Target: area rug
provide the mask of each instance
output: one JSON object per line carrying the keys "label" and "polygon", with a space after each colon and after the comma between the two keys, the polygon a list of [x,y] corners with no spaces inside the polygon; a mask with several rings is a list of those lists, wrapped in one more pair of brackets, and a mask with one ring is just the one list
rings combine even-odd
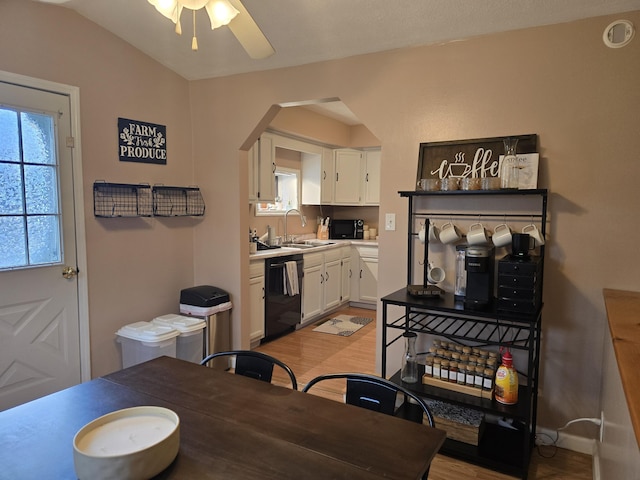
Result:
{"label": "area rug", "polygon": [[342,336],[350,336],[364,326],[368,324],[373,320],[372,318],[360,317],[345,315],[341,315],[330,319],[313,329],[313,331]]}

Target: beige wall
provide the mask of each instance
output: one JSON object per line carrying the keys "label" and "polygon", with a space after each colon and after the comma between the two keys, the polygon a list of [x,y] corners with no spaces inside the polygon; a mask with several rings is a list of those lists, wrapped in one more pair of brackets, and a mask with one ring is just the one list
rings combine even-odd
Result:
{"label": "beige wall", "polygon": [[[3,0],[0,4],[0,70],[21,74],[80,87],[82,153],[88,272],[84,272],[88,277],[92,376],[99,376],[121,368],[121,359],[114,333],[123,325],[176,311],[180,289],[193,286],[193,229],[199,220],[174,218],[156,218],[98,219],[93,216],[92,184],[96,180],[127,183],[162,183],[166,185],[189,185],[194,183],[193,174],[188,82],[150,59],[126,43],[68,9],[19,0]],[[118,162],[117,117],[122,117],[166,125],[168,157],[167,166]]]}
{"label": "beige wall", "polygon": [[[235,329],[235,346],[247,346],[248,316],[242,300],[248,296],[248,246],[245,240],[249,224],[246,154],[238,151],[251,145],[277,112],[273,104],[340,97],[383,145],[381,213],[397,213],[397,231],[380,231],[380,296],[405,285],[406,202],[396,191],[414,188],[419,142],[537,133],[541,146],[540,186],[550,188],[550,231],[546,269],[540,424],[552,429],[572,418],[599,415],[604,318],[601,287],[640,290],[640,259],[634,254],[640,229],[637,219],[640,138],[637,117],[640,106],[640,40],[618,50],[607,49],[600,39],[605,26],[620,15],[484,37],[442,45],[401,50],[291,68],[188,83],[68,9],[17,0],[0,2],[0,69],[80,87],[93,375],[101,375],[120,366],[113,333],[122,324],[173,311],[181,287],[209,282],[233,293]],[[92,215],[91,184],[95,179],[172,184],[200,183],[208,208],[203,219],[97,220]],[[116,120],[120,116],[168,125],[168,166],[120,163],[116,156]],[[640,26],[640,11],[623,16]]]}
{"label": "beige wall", "polygon": [[[541,156],[540,186],[550,188],[550,219],[546,266],[541,370],[542,374],[539,423],[551,429],[572,418],[598,415],[600,407],[600,383],[605,316],[600,292],[603,287],[640,289],[639,258],[633,254],[640,227],[635,221],[638,198],[635,186],[640,175],[640,164],[635,157],[640,147],[637,118],[640,105],[640,77],[640,41],[620,50],[607,49],[601,41],[602,31],[614,17],[603,17],[562,25],[511,32],[442,45],[401,50],[291,68],[192,82],[196,174],[199,178],[212,177],[216,167],[240,180],[239,203],[246,197],[246,163],[229,162],[257,125],[274,104],[339,97],[382,143],[382,188],[380,214],[397,213],[397,231],[381,231],[379,295],[385,295],[405,285],[406,200],[399,197],[396,191],[414,188],[419,142],[538,133]],[[196,243],[196,280],[204,280],[217,271],[246,271],[246,246],[241,242],[232,246],[228,252],[201,259],[207,245],[221,241],[220,231],[243,236],[248,222],[245,208],[232,209],[214,220],[210,215],[198,228]],[[238,273],[233,289],[245,297],[247,286]],[[640,25],[639,12],[623,16]],[[220,180],[215,186],[236,196]],[[611,235],[606,231],[621,228],[624,233]],[[578,426],[571,433],[589,434]]]}

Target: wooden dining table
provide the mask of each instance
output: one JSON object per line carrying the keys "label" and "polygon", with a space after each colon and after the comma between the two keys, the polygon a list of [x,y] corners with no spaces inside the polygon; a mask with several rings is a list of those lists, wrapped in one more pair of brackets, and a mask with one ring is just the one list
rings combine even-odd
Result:
{"label": "wooden dining table", "polygon": [[161,357],[75,386],[7,410],[0,412],[0,477],[15,479],[76,479],[73,461],[73,437],[82,426],[103,415],[124,408],[147,405],[167,407],[180,417],[180,450],[174,461],[156,479],[246,479],[255,478],[278,479],[418,479],[423,475],[446,437],[444,431],[316,396],[169,357]]}

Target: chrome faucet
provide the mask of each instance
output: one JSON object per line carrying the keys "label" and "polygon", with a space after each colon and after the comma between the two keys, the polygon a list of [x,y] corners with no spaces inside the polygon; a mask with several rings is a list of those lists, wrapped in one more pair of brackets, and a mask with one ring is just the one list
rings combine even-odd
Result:
{"label": "chrome faucet", "polygon": [[289,242],[287,228],[287,220],[288,214],[292,212],[296,212],[300,217],[301,219],[301,223],[302,227],[306,227],[306,217],[297,209],[291,209],[287,210],[284,216],[284,241],[285,243]]}

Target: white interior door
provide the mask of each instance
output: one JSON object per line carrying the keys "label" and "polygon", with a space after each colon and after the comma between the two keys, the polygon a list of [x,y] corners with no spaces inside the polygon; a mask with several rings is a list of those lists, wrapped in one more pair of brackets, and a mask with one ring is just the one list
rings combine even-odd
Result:
{"label": "white interior door", "polygon": [[80,339],[76,243],[72,157],[72,146],[66,142],[71,138],[70,96],[11,84],[0,81],[0,411],[81,382]]}

